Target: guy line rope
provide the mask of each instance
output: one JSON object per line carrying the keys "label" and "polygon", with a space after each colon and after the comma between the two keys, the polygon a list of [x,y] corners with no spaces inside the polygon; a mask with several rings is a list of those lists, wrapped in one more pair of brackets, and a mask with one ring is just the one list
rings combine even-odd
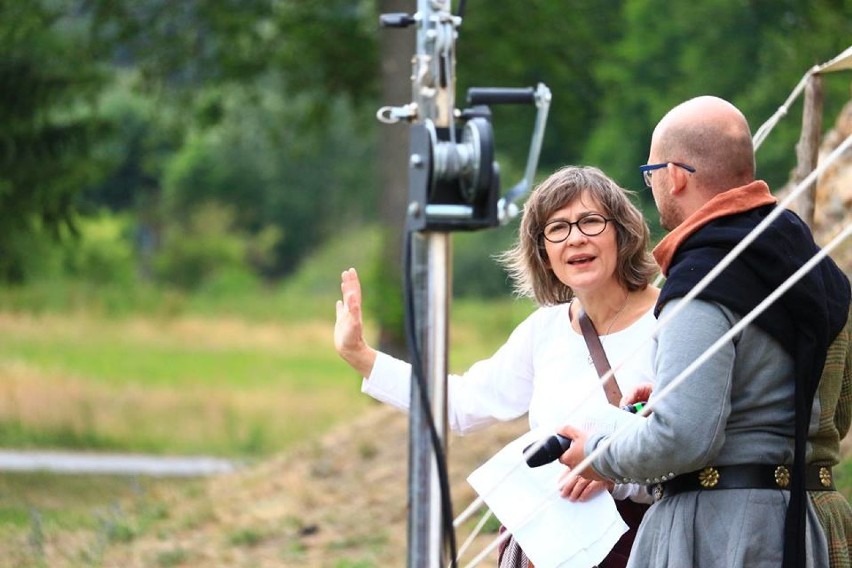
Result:
{"label": "guy line rope", "polygon": [[[735,247],[675,306],[669,314],[658,322],[654,332],[619,364],[600,378],[598,385],[594,385],[569,406],[566,413],[569,417],[617,371],[624,362],[639,353],[675,317],[751,244],[787,207],[794,200],[802,193],[836,160],[852,145],[852,135],[850,135],[782,201],[777,204],[774,210]],[[714,354],[732,337],[750,323],[852,233],[852,224],[849,224],[832,240],[748,314],[672,381],[667,387],[655,394],[655,404],[665,397],[696,369]],[[575,468],[571,470],[566,480],[575,477],[589,465],[591,461],[610,445],[612,438],[618,435],[624,428],[616,431]],[[495,540],[464,568],[474,568],[504,541],[511,535],[506,531]],[[456,528],[466,521],[484,502],[484,498],[480,496],[453,521]],[[556,487],[552,493],[521,525],[526,524],[539,512],[552,503],[560,495]],[[477,526],[458,554],[462,554],[486,520],[487,515]],[[648,403],[639,414],[646,417],[653,409],[654,404]],[[541,439],[528,449],[529,454],[535,451],[545,442]],[[525,463],[522,459],[506,476]]]}
{"label": "guy line rope", "polygon": [[825,63],[814,66],[806,72],[786,100],[767,121],[759,127],[753,137],[754,151],[758,149],[771,131],[777,124],[787,113],[789,108],[805,88],[811,76],[821,73],[827,70],[837,70],[840,68],[849,68],[848,60],[852,55],[852,45],[831,60]]}

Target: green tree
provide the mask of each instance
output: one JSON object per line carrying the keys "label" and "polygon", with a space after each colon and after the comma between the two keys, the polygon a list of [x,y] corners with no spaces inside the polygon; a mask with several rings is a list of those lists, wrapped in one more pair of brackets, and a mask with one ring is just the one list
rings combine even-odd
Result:
{"label": "green tree", "polygon": [[195,209],[210,201],[230,207],[234,213],[234,227],[251,235],[276,227],[281,237],[275,248],[275,258],[260,272],[267,277],[290,275],[302,260],[319,245],[323,238],[344,238],[348,227],[364,222],[376,203],[371,164],[375,142],[363,132],[363,122],[343,99],[336,100],[327,111],[329,118],[321,129],[307,124],[305,109],[311,106],[310,98],[270,89],[261,100],[239,87],[222,88],[223,117],[219,124],[194,130],[167,166],[163,179],[163,219],[166,224],[184,225]]}
{"label": "green tree", "polygon": [[[652,128],[668,109],[687,98],[703,94],[712,94],[729,99],[742,108],[755,130],[781,104],[806,70],[816,63],[831,58],[847,46],[852,14],[849,1],[806,2],[797,0],[771,1],[709,0],[696,4],[674,4],[660,0],[632,0],[625,3],[622,16],[624,35],[606,58],[597,63],[595,76],[606,94],[600,102],[601,114],[583,154],[583,161],[598,164],[628,187],[643,188],[636,167],[646,161]],[[773,134],[773,140],[758,154],[759,174],[777,188],[785,181],[795,159],[794,145],[799,126],[793,124]],[[642,191],[647,210],[653,211],[649,193]],[[842,104],[846,97],[833,97]]]}
{"label": "green tree", "polygon": [[[372,152],[375,142],[374,99],[368,109],[363,101],[376,89],[375,43],[373,2],[341,1],[219,2],[195,0],[180,3],[151,0],[123,3],[92,0],[89,4],[101,52],[119,66],[135,69],[141,79],[137,84],[154,102],[155,107],[170,113],[179,132],[171,159],[162,160],[162,172],[153,172],[158,183],[148,184],[145,175],[132,180],[127,177],[152,170],[138,167],[146,160],[132,155],[139,131],[127,130],[127,158],[112,180],[154,189],[153,201],[160,200],[159,187],[164,191],[160,225],[184,223],[194,207],[211,200],[233,208],[235,226],[252,234],[274,223],[284,237],[276,248],[277,257],[267,275],[289,275],[322,238],[339,235],[340,227],[372,210],[377,200]],[[96,200],[111,196],[102,190],[91,194]]]}
{"label": "green tree", "polygon": [[109,132],[93,141],[89,158],[109,166],[105,173],[92,183],[82,188],[78,200],[81,211],[87,213],[104,208],[112,212],[129,211],[144,219],[151,218],[150,210],[158,200],[164,166],[181,145],[184,134],[179,109],[175,105],[165,104],[144,91],[140,74],[133,70],[120,69],[112,74],[111,81],[100,94],[98,101],[99,115],[112,126]]}
{"label": "green tree", "polygon": [[65,16],[60,4],[55,8],[41,2],[1,2],[0,7],[0,131],[0,246],[0,280],[21,282],[27,274],[26,264],[31,253],[25,244],[33,242],[32,234],[42,232],[58,236],[64,228],[73,227],[72,217],[74,197],[79,188],[97,173],[96,163],[85,159],[89,142],[104,127],[92,112],[93,97],[102,84],[102,73],[91,61],[87,36]]}
{"label": "green tree", "polygon": [[160,279],[178,288],[186,290],[196,290],[205,285],[210,285],[223,278],[232,278],[237,275],[251,279],[251,259],[263,263],[277,237],[272,229],[254,236],[243,233],[234,224],[234,214],[232,208],[211,202],[194,208],[184,225],[169,225],[163,237],[163,245],[155,256],[154,265]]}
{"label": "green tree", "polygon": [[[463,106],[468,88],[473,86],[528,87],[543,82],[552,90],[553,96],[542,153],[540,171],[547,172],[567,163],[576,162],[588,138],[591,126],[601,113],[599,102],[604,95],[604,86],[594,77],[595,65],[609,54],[612,45],[622,34],[620,14],[624,0],[532,0],[523,2],[503,2],[498,5],[484,2],[468,2],[457,42],[458,106]],[[495,138],[501,161],[513,161],[517,171],[527,158],[534,117],[532,108],[493,107]]]}
{"label": "green tree", "polygon": [[201,85],[215,84],[230,80],[250,80],[268,68],[271,43],[275,30],[271,20],[276,3],[265,0],[189,0],[178,2],[163,0],[128,0],[116,2],[111,0],[85,0],[79,18],[91,23],[92,36],[97,43],[99,59],[120,67],[131,67],[141,72],[146,90],[153,92],[169,91],[183,94],[191,100],[192,92]]}

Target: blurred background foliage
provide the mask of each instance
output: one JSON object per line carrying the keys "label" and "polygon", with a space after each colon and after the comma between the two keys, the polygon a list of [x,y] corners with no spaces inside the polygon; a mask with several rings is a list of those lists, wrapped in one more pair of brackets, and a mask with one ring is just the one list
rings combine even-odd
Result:
{"label": "blurred background foliage", "polygon": [[[384,127],[373,118],[378,107],[409,102],[380,100],[379,34],[401,33],[378,27],[378,15],[393,3],[380,0],[138,0],[117,2],[105,0],[1,0],[0,11],[0,283],[8,291],[46,281],[116,288],[143,304],[150,289],[176,294],[260,293],[286,284],[331,242],[367,239],[356,252],[378,248],[365,235],[380,230],[381,169],[405,167],[377,159],[377,148]],[[690,4],[648,0],[538,0],[498,4],[476,0],[467,2],[457,45],[458,105],[469,86],[531,86],[544,81],[554,94],[538,178],[567,162],[598,165],[629,189],[642,190],[637,166],[645,161],[652,127],[669,107],[691,96],[715,93],[742,107],[755,129],[774,113],[808,68],[831,58],[848,46],[852,27],[852,0],[707,0]],[[511,287],[491,257],[514,239],[515,223],[494,230],[460,235],[454,240],[454,291],[457,296],[504,296]],[[533,119],[530,108],[492,108],[504,188],[518,180],[527,155]],[[779,188],[793,169],[801,115],[799,102],[758,152],[759,175]],[[849,96],[849,75],[826,77],[826,126]],[[309,289],[336,288],[340,266],[326,266]],[[658,237],[657,219],[649,192],[637,191],[636,197]]]}

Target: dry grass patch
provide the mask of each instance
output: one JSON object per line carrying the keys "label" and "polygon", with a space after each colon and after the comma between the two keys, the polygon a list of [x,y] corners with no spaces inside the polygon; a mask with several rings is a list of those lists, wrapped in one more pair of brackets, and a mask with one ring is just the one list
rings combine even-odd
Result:
{"label": "dry grass patch", "polygon": [[285,352],[295,352],[322,347],[332,351],[333,305],[330,310],[328,321],[317,320],[275,324],[250,322],[236,318],[219,317],[215,318],[182,317],[176,318],[129,317],[120,319],[104,318],[82,313],[71,315],[41,315],[22,313],[0,313],[0,333],[14,333],[17,337],[52,338],[75,340],[86,338],[109,338],[114,341],[156,345],[183,345],[215,349],[247,347],[264,350],[281,350]]}
{"label": "dry grass patch", "polygon": [[278,451],[299,440],[312,437],[363,411],[370,403],[359,394],[358,379],[337,356],[332,347],[333,322],[300,322],[296,324],[255,324],[234,319],[183,318],[163,321],[154,318],[104,319],[86,316],[65,317],[2,313],[0,319],[0,421],[3,441],[8,445],[102,448],[169,453],[218,453],[226,455],[263,455]]}
{"label": "dry grass patch", "polygon": [[[288,454],[276,457],[243,471],[210,479],[203,493],[190,498],[177,496],[168,502],[170,519],[128,544],[111,547],[105,556],[105,566],[136,568],[155,566],[155,559],[170,550],[179,550],[191,560],[182,565],[239,568],[373,566],[404,566],[406,561],[408,509],[407,464],[408,417],[394,410],[380,406],[313,443],[303,444]],[[522,421],[494,427],[468,437],[450,437],[450,472],[456,515],[476,498],[466,481],[467,475],[527,427]],[[482,534],[467,555],[469,560],[494,538],[494,534]],[[459,545],[465,539],[472,524],[459,531]],[[189,526],[181,520],[187,518],[197,519]],[[209,511],[207,516],[197,515],[198,511]]]}
{"label": "dry grass patch", "polygon": [[116,386],[69,376],[44,373],[25,364],[0,362],[0,420],[26,432],[40,432],[44,439],[108,447],[120,446],[138,451],[155,451],[232,454],[236,452],[265,453],[314,436],[342,418],[362,411],[371,403],[356,394],[357,388],[307,390],[290,388],[288,384],[260,389],[236,390],[232,387],[220,385],[187,385],[181,388],[132,384]]}

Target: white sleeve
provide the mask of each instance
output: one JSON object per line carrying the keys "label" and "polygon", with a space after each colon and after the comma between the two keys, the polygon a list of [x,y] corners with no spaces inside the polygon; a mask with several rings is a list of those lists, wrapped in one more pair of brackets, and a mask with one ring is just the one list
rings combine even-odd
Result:
{"label": "white sleeve", "polygon": [[615,483],[611,494],[614,499],[621,500],[629,499],[635,502],[640,503],[650,504],[654,502],[653,497],[649,494],[645,485],[635,484],[625,484]]}
{"label": "white sleeve", "polygon": [[[514,419],[528,412],[532,393],[533,379],[531,323],[529,319],[518,326],[504,345],[491,358],[475,363],[464,375],[450,375],[448,379],[448,419],[450,428],[459,433],[464,434],[496,422]],[[370,376],[362,381],[362,392],[404,411],[409,410],[411,393],[411,365],[383,353],[379,353]]]}
{"label": "white sleeve", "polygon": [[408,411],[410,404],[410,384],[411,366],[407,363],[379,351],[376,360],[369,378],[363,378],[361,391],[379,401],[390,405],[404,411]]}

